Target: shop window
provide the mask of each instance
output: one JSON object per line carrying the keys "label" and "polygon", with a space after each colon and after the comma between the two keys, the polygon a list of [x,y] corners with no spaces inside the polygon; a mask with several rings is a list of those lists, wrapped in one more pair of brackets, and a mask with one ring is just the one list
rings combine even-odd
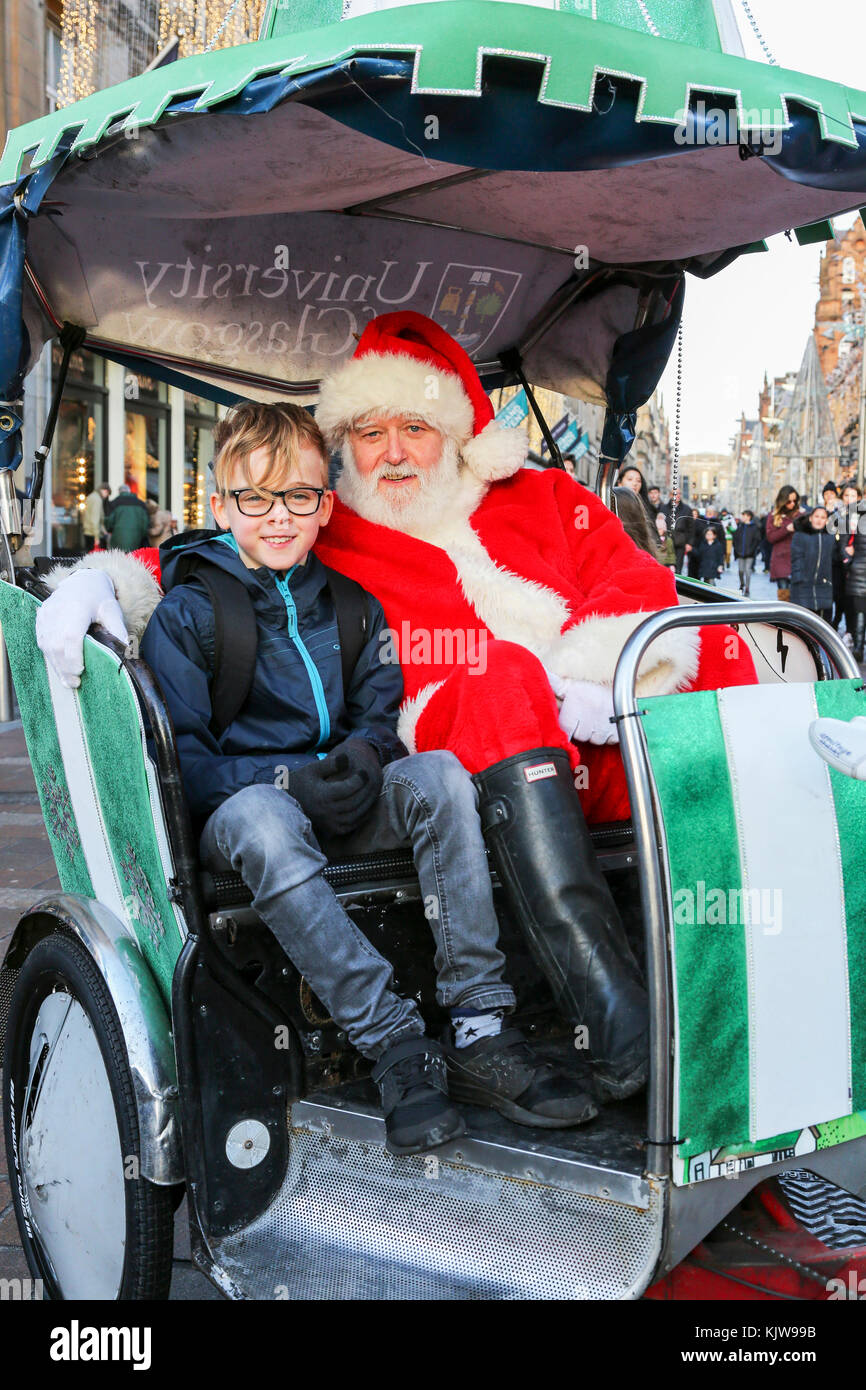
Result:
{"label": "shop window", "polygon": [[[84,549],[82,514],[86,497],[104,478],[104,363],[88,352],[78,351],[71,354],[67,379],[51,450],[45,487],[47,497],[50,477],[52,554],[77,554]],[[55,377],[64,353],[56,341],[52,346],[52,366]]]}
{"label": "shop window", "polygon": [[150,499],[165,509],[169,496],[168,455],[169,416],[167,387],[153,378],[128,372],[124,380],[125,414],[124,479],[133,494],[143,500]]}
{"label": "shop window", "polygon": [[184,494],[183,509],[183,524],[185,528],[201,529],[215,525],[209,505],[212,476],[209,471],[214,451],[213,434],[216,421],[216,407],[211,403],[185,392]]}
{"label": "shop window", "polygon": [[96,484],[96,462],[101,452],[102,404],[98,402],[66,397],[61,403],[51,457],[52,497],[52,549],[54,554],[73,553],[83,550],[82,515],[86,498]]}

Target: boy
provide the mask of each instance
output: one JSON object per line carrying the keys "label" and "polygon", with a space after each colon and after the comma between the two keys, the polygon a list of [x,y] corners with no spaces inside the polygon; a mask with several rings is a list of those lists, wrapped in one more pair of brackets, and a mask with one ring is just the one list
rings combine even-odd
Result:
{"label": "boy", "polygon": [[[200,856],[211,869],[235,868],[253,892],[253,903],[294,964],[359,1051],[374,1060],[391,1152],[422,1152],[463,1133],[463,1122],[448,1095],[497,1109],[517,1122],[552,1127],[583,1123],[597,1112],[573,1080],[536,1060],[517,1029],[501,1030],[502,1016],[514,1008],[514,993],[506,982],[473,782],[453,754],[443,751],[409,755],[394,733],[403,684],[399,666],[379,659],[385,617],[380,604],[366,593],[367,635],[348,688],[344,692],[336,615],[325,566],[310,552],[332,509],[325,442],[311,415],[297,406],[246,403],[216,429],[212,512],[224,532],[169,551],[161,569],[166,596],[156,609],[142,639],[141,655],[158,677],[174,722],[186,791],[193,814],[204,820]],[[327,850],[349,854],[411,844],[424,900],[433,901],[437,998],[452,1014],[453,1044],[427,1039],[416,1004],[393,993],[390,968],[345,913],[322,876]],[[195,576],[175,585],[178,557],[192,554],[241,578],[251,596],[259,642],[251,691],[240,711],[217,738],[213,732],[210,688],[214,619],[206,588]]]}

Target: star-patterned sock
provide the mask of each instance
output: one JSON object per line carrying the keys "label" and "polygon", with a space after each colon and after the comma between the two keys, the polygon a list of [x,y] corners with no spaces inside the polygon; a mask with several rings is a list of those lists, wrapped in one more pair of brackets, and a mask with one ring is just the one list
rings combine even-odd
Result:
{"label": "star-patterned sock", "polygon": [[478,1010],[462,1007],[457,1007],[451,1011],[451,1020],[454,1033],[454,1041],[457,1048],[467,1047],[484,1037],[495,1036],[501,1033],[504,1009]]}

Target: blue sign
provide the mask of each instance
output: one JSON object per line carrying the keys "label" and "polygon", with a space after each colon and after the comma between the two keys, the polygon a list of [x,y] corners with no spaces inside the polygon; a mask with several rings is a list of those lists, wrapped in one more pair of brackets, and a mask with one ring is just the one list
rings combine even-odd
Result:
{"label": "blue sign", "polygon": [[498,412],[495,417],[496,421],[503,426],[512,428],[520,425],[528,417],[529,407],[525,389],[521,388]]}

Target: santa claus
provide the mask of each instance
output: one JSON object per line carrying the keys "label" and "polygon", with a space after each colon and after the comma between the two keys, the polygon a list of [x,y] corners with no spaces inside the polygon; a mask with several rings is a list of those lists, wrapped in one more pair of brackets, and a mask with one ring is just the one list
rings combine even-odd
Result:
{"label": "santa claus", "polygon": [[[646,997],[639,971],[592,847],[586,822],[626,821],[630,812],[612,707],[613,672],[626,638],[648,614],[677,603],[673,576],[628,538],[616,516],[563,470],[525,470],[526,437],[499,425],[470,358],[433,320],[411,311],[383,315],[368,324],[352,359],[322,384],[316,419],[342,460],[332,521],[320,534],[317,552],[325,563],[359,581],[380,599],[389,623],[381,659],[401,662],[406,694],[398,730],[409,751],[449,748],[475,776],[488,845],[517,915],[565,1017],[588,1028],[598,1090],[611,1097],[627,1095],[642,1083],[646,1066]],[[726,642],[722,628],[668,632],[651,646],[639,670],[638,693],[646,695],[753,682],[755,672],[744,644]],[[60,641],[51,631],[60,593],[42,607],[40,645],[74,680],[85,622],[100,618],[120,632],[120,616],[104,577],[109,574],[125,614],[138,602],[134,627],[141,630],[149,605],[135,561],[111,554],[85,557],[83,567],[103,566],[103,577],[81,576],[77,597],[70,592]]]}

